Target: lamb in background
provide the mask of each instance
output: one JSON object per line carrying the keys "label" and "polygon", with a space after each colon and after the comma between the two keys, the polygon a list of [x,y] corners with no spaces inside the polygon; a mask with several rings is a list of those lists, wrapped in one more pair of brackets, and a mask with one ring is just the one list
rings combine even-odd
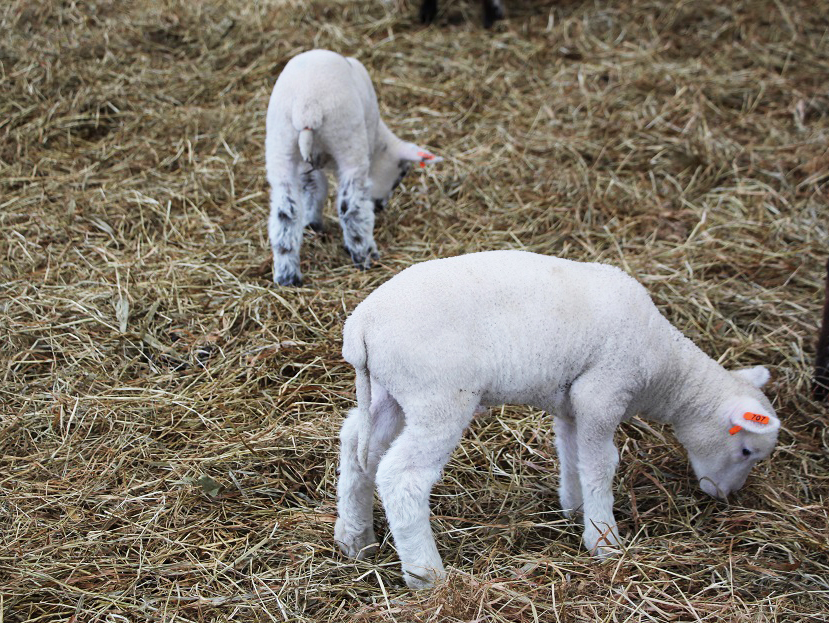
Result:
{"label": "lamb in background", "polygon": [[568,516],[583,512],[585,546],[600,558],[617,550],[620,543],[613,511],[612,485],[619,458],[612,436],[620,423],[640,412],[646,418],[672,424],[705,493],[722,498],[742,487],[752,466],[772,453],[780,423],[760,388],[770,376],[763,366],[728,372],[675,329],[658,311],[643,286],[614,266],[576,262],[519,251],[493,251],[425,262],[406,269],[371,293],[345,321],[342,356],[355,367],[358,408],[352,409],[342,427],[336,539],[347,556],[365,557],[376,541],[372,525],[373,486],[376,482],[409,587],[427,587],[445,575],[429,523],[429,493],[479,405],[527,404],[555,414],[554,427],[560,466],[560,503]]}
{"label": "lamb in background", "polygon": [[357,267],[366,268],[379,256],[373,235],[375,209],[381,209],[413,163],[430,164],[443,160],[415,144],[402,141],[390,131],[380,118],[376,95],[367,71],[359,61],[325,50],[314,50],[297,55],[288,62],[277,80],[271,96],[266,119],[266,170],[271,189],[271,204],[268,228],[274,259],[274,281],[281,285],[301,285],[300,254],[303,226],[308,225],[319,232],[323,229],[322,212],[328,190],[325,168],[335,169],[338,177],[337,208],[347,250]]}
{"label": "lamb in background", "polygon": [[814,398],[819,401],[825,400],[829,391],[829,261],[827,261],[827,272],[825,288],[825,296],[822,325],[817,344],[817,351],[814,376],[812,390]]}

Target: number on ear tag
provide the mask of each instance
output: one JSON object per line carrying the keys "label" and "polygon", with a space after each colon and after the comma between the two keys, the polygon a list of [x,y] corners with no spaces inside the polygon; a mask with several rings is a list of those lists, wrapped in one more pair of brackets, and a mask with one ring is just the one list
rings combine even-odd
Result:
{"label": "number on ear tag", "polygon": [[767,416],[749,412],[745,412],[742,419],[764,425],[768,424],[770,422],[770,418]]}

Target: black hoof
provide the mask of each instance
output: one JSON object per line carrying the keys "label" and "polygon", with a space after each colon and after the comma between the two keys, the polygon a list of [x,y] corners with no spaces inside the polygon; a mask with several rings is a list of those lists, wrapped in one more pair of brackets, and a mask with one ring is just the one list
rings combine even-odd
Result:
{"label": "black hoof", "polygon": [[308,224],[309,228],[317,234],[321,236],[325,234],[325,229],[323,223],[319,222],[312,222]]}
{"label": "black hoof", "polygon": [[351,258],[354,265],[357,269],[364,271],[369,269],[371,265],[370,259],[366,256],[358,256],[351,253]]}
{"label": "black hoof", "polygon": [[355,267],[361,270],[367,270],[372,267],[373,261],[379,260],[379,253],[375,250],[368,255],[361,253],[358,254],[348,251],[353,263],[354,263]]}
{"label": "black hoof", "polygon": [[431,24],[435,19],[437,12],[437,0],[423,0],[420,9],[419,15],[421,23],[426,24]]}
{"label": "black hoof", "polygon": [[277,276],[275,280],[278,285],[283,286],[302,286],[303,282],[302,278],[296,274],[289,274],[291,275]]}
{"label": "black hoof", "polygon": [[503,19],[505,15],[501,7],[495,5],[488,0],[483,0],[483,26],[488,29],[497,21]]}

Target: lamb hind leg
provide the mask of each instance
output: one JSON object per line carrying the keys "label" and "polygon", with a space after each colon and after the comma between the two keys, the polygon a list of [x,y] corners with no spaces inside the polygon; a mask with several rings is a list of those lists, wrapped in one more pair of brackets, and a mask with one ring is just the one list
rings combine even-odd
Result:
{"label": "lamb hind leg", "polygon": [[421,405],[417,410],[411,409],[403,402],[407,417],[407,425],[381,461],[377,474],[378,489],[401,562],[405,582],[411,589],[427,588],[446,575],[430,525],[429,498],[432,486],[438,481],[442,470],[472,417],[477,404],[446,401],[441,407]]}
{"label": "lamb hind leg", "polygon": [[324,229],[323,222],[323,209],[328,191],[328,182],[324,171],[309,166],[301,175],[301,194],[305,217],[304,225],[308,226],[318,234],[322,234]]}
{"label": "lamb hind leg", "polygon": [[335,526],[335,539],[346,555],[360,559],[372,553],[370,546],[376,543],[373,527],[373,494],[378,464],[391,443],[398,436],[403,423],[403,413],[399,405],[381,385],[372,382],[372,402],[370,408],[374,425],[369,445],[367,470],[363,469],[358,460],[358,436],[361,418],[357,410],[353,409],[344,423],[341,432],[341,448],[338,487],[338,516]]}
{"label": "lamb hind leg", "polygon": [[562,510],[567,517],[571,518],[582,510],[583,502],[581,484],[579,475],[578,446],[576,423],[572,418],[564,416],[554,416],[554,423],[555,441],[560,467],[560,474],[559,497]]}
{"label": "lamb hind leg", "polygon": [[272,185],[270,214],[268,224],[269,237],[273,255],[273,281],[279,285],[286,286],[296,286],[302,284],[302,275],[300,269],[300,250],[302,239],[302,206],[297,200],[293,184],[289,181],[281,181]]}
{"label": "lamb hind leg", "polygon": [[374,213],[374,204],[370,196],[367,169],[345,172],[340,174],[338,189],[337,205],[341,226],[343,231],[345,248],[349,253],[355,265],[359,268],[366,269],[370,267],[373,259],[377,259],[379,256],[373,234],[375,218]]}

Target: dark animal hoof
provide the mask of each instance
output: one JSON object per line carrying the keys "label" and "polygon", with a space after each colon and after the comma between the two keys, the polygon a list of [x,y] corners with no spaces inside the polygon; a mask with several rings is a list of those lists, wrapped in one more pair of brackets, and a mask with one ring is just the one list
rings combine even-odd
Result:
{"label": "dark animal hoof", "polygon": [[289,274],[291,275],[277,276],[275,279],[276,284],[282,286],[302,286],[303,282],[302,278],[296,274]]}
{"label": "dark animal hoof", "polygon": [[437,0],[423,0],[421,6],[419,15],[421,23],[427,24],[431,24],[436,16],[437,12]]}
{"label": "dark animal hoof", "polygon": [[379,252],[373,250],[370,254],[360,253],[354,253],[347,249],[355,267],[361,270],[367,270],[372,267],[373,261],[379,260]]}
{"label": "dark animal hoof", "polygon": [[495,22],[504,18],[504,13],[501,7],[497,6],[489,0],[483,0],[483,24],[485,28],[489,29]]}
{"label": "dark animal hoof", "polygon": [[312,222],[308,224],[309,228],[317,234],[321,236],[325,235],[325,229],[323,223]]}
{"label": "dark animal hoof", "polygon": [[363,271],[368,270],[371,266],[371,262],[369,256],[363,256],[351,254],[351,258],[356,268]]}

